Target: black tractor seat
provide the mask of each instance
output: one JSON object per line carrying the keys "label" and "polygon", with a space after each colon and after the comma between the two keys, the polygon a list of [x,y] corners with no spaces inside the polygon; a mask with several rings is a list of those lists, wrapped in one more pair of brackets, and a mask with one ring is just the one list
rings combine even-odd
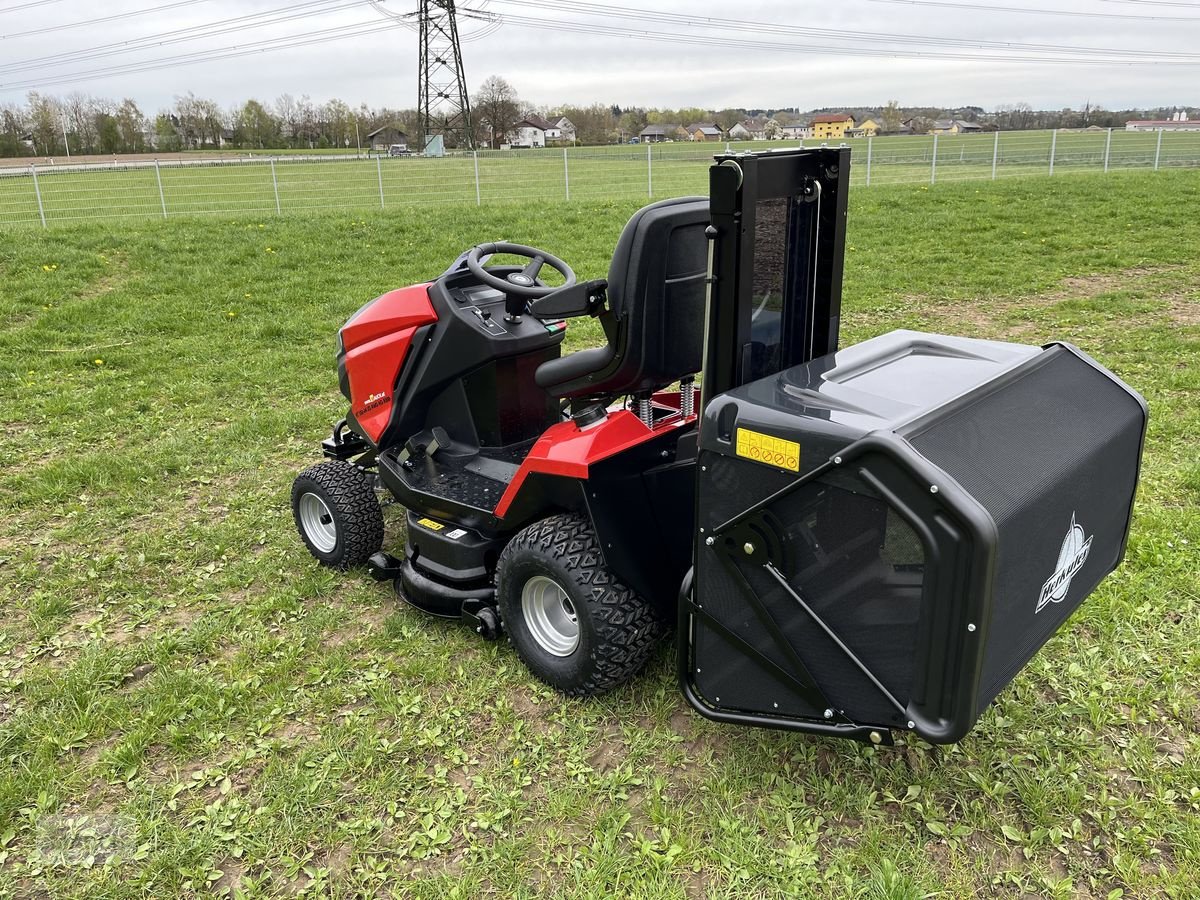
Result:
{"label": "black tractor seat", "polygon": [[655,202],[639,210],[627,223],[613,251],[607,282],[607,307],[598,317],[608,341],[603,347],[582,350],[542,363],[535,372],[535,382],[552,396],[572,400],[634,394],[659,389],[702,369],[707,254],[708,198],[686,197]]}

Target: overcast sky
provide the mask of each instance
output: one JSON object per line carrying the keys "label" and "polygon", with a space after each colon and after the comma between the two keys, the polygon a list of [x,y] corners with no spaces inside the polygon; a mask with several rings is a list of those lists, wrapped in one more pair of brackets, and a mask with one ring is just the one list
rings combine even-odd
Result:
{"label": "overcast sky", "polygon": [[[628,29],[620,35],[539,29],[508,21],[491,35],[464,43],[465,68],[471,92],[492,73],[506,77],[526,102],[541,104],[602,102],[646,106],[824,107],[878,105],[894,98],[906,106],[1002,105],[1025,101],[1037,108],[1079,107],[1087,101],[1109,108],[1200,104],[1200,2],[1182,0],[957,0],[973,9],[879,0],[743,0],[737,4],[679,0],[596,0],[611,7],[888,35],[1191,54],[1185,65],[1150,62],[1120,64],[1101,54],[1101,66],[980,59],[1003,51],[906,43],[889,45],[907,52],[967,54],[971,59],[899,59],[886,56],[850,56],[839,50],[805,53],[726,46],[694,46],[633,37],[637,30],[765,42],[793,47],[841,47],[887,53],[889,47],[858,36],[817,37],[792,32],[738,31],[692,22],[650,22],[607,16],[586,16],[576,8],[545,9],[511,0],[459,0],[460,9],[486,7],[487,12]],[[299,39],[330,27],[391,21],[365,1],[329,0],[320,14],[250,29],[234,22],[229,33],[80,61],[78,54],[241,16],[285,9],[304,11],[303,0],[0,0],[0,103],[22,99],[30,88],[61,95],[74,90],[115,98],[134,97],[148,114],[170,106],[175,96],[190,91],[229,106],[252,96],[269,101],[283,93],[409,108],[416,104],[417,33],[401,28],[236,58],[129,73],[75,77],[75,73],[295,35]],[[1064,10],[1160,20],[1003,12],[994,7]],[[17,65],[63,54],[76,54],[49,67],[17,69]],[[68,29],[59,26],[140,10],[147,13]],[[399,14],[414,12],[417,0],[386,0],[385,8]],[[479,21],[460,20],[464,38],[484,27]]]}

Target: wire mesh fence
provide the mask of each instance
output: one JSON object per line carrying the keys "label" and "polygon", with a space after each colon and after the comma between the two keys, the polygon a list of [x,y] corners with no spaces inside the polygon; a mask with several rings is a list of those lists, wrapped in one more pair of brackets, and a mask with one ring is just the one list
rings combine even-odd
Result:
{"label": "wire mesh fence", "polygon": [[[707,169],[714,152],[797,146],[802,142],[719,144],[678,143],[479,152],[442,157],[295,157],[168,161],[148,160],[79,165],[0,166],[0,226],[44,226],[92,220],[203,215],[267,216],[322,210],[361,210],[430,203],[481,204],[515,201],[558,202],[605,199],[654,198],[707,193]],[[1079,172],[1200,167],[1200,131],[1095,130],[1078,132],[999,132],[982,134],[853,138],[851,182],[862,186],[1057,175]]]}

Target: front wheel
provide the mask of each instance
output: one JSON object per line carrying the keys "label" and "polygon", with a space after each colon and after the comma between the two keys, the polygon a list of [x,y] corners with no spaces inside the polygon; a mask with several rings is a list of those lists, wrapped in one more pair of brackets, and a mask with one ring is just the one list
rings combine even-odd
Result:
{"label": "front wheel", "polygon": [[381,508],[374,491],[373,476],[361,468],[345,461],[327,461],[311,467],[298,475],[294,481],[291,496],[292,510],[298,530],[308,549],[321,564],[339,570],[345,570],[364,563],[381,548],[384,534],[384,522]]}
{"label": "front wheel", "polygon": [[521,530],[501,553],[497,569],[497,600],[506,633],[525,664],[535,676],[565,694],[585,697],[602,693],[632,678],[646,663],[665,630],[653,607],[607,570],[593,527],[584,517],[569,514],[552,516]]}

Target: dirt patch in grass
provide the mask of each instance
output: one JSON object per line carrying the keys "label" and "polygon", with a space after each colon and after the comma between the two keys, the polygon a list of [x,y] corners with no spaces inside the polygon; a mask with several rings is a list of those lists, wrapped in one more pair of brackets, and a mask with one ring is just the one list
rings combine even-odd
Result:
{"label": "dirt patch in grass", "polygon": [[1179,296],[1170,298],[1170,303],[1168,309],[1168,314],[1172,322],[1179,325],[1188,326],[1195,326],[1200,325],[1200,299]]}
{"label": "dirt patch in grass", "polygon": [[620,729],[614,726],[608,726],[596,734],[595,741],[595,748],[589,757],[589,764],[597,773],[602,775],[617,769],[626,758],[628,751],[622,737]]}
{"label": "dirt patch in grass", "polygon": [[[1200,278],[1183,272],[1184,266],[1162,266],[1158,267],[1136,267],[1112,273],[1082,275],[1065,278],[1057,289],[1013,301],[1006,298],[964,298],[936,301],[917,296],[906,297],[906,303],[930,318],[938,330],[958,331],[1006,339],[1030,338],[1038,334],[1038,324],[1028,321],[1013,321],[1013,314],[1022,310],[1045,310],[1073,300],[1089,300],[1119,291],[1136,291],[1159,295],[1168,305],[1164,313],[1173,323],[1187,325],[1200,323],[1200,303],[1190,299],[1189,289],[1200,285]],[[1179,279],[1169,285],[1155,286],[1154,280],[1172,273],[1181,273]],[[1152,324],[1150,319],[1141,324]]]}
{"label": "dirt patch in grass", "polygon": [[226,858],[215,866],[214,871],[218,871],[222,874],[211,886],[212,891],[219,896],[235,896],[241,887],[242,880],[245,874],[245,866],[234,858]]}

